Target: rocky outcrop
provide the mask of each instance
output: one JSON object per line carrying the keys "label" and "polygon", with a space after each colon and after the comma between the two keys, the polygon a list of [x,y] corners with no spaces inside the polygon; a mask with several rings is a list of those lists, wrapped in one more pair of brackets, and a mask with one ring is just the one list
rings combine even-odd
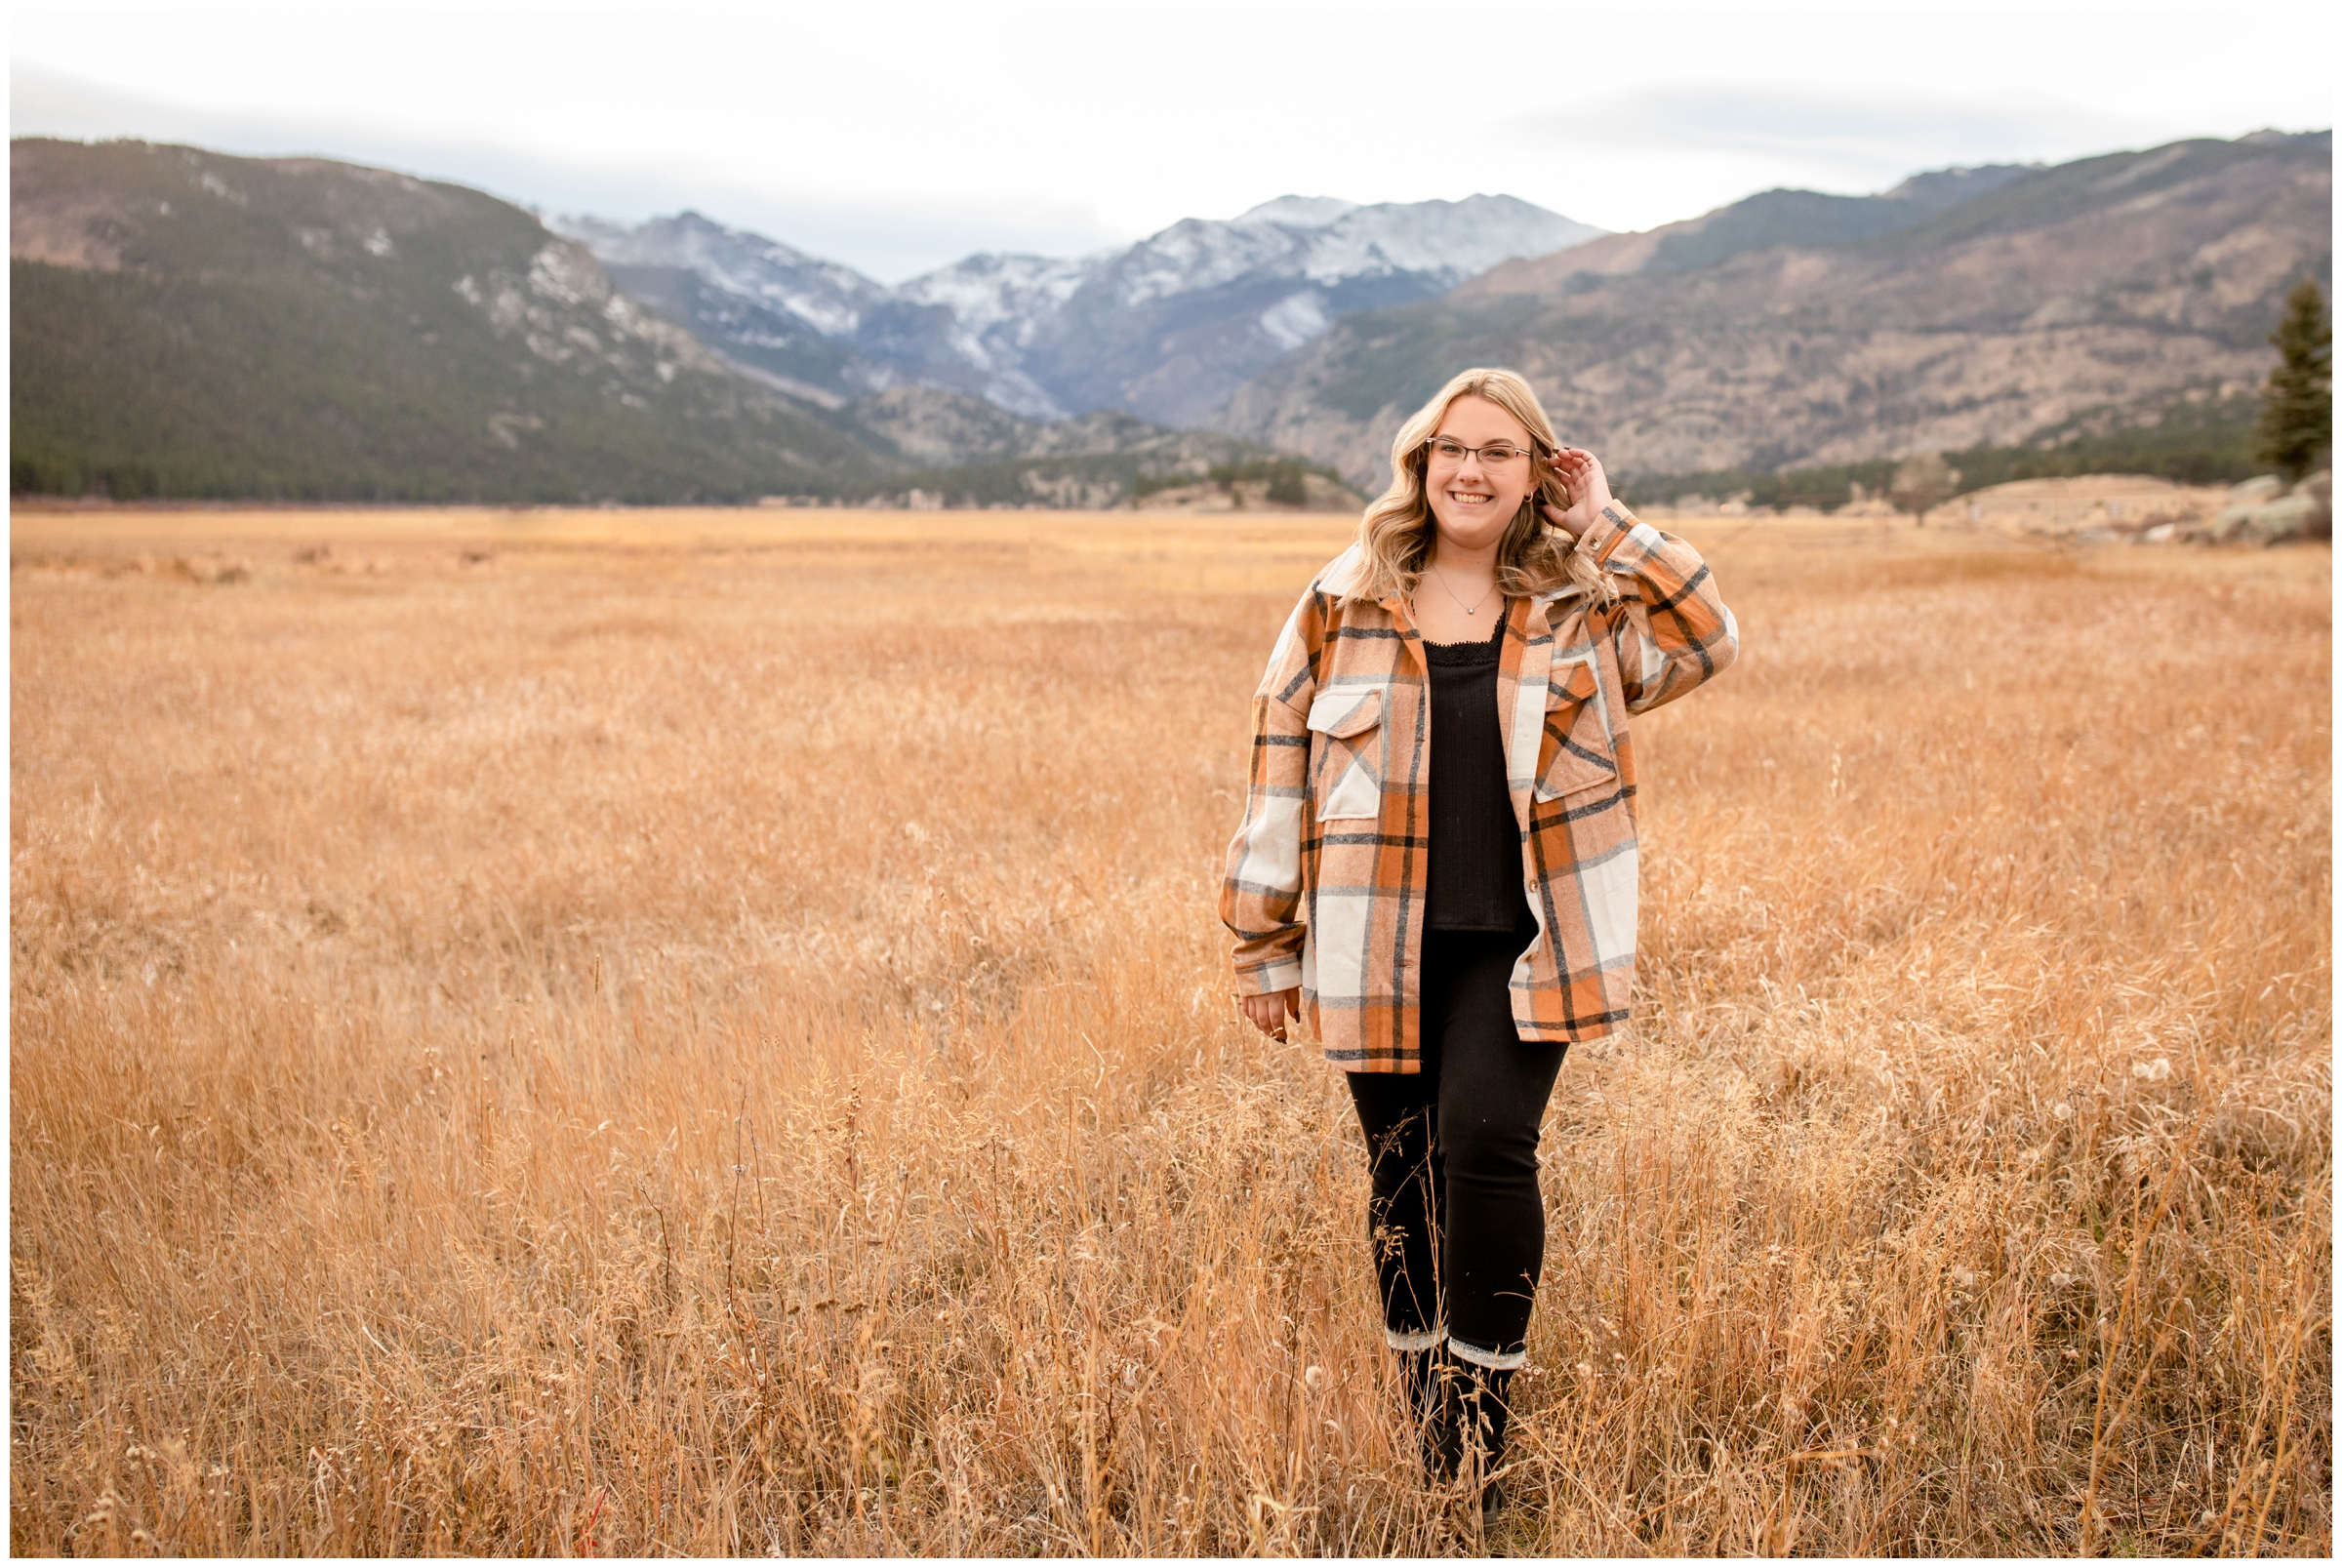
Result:
{"label": "rocky outcrop", "polygon": [[2289,487],[2278,476],[2260,476],[2234,487],[2210,526],[2209,536],[2214,542],[2268,544],[2303,540],[2331,540],[2331,476],[2330,469],[2318,471]]}

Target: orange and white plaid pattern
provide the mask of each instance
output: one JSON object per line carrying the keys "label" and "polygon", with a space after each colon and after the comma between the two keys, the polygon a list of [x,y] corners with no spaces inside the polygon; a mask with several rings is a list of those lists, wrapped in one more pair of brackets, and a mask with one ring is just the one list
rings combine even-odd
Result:
{"label": "orange and white plaid pattern", "polygon": [[[1351,1071],[1419,1071],[1420,967],[1428,870],[1429,688],[1420,636],[1402,600],[1342,604],[1358,553],[1355,544],[1318,574],[1282,628],[1254,701],[1249,790],[1244,820],[1231,846],[1220,914],[1234,935],[1237,985],[1247,995],[1301,987],[1305,1015],[1329,1060]],[[1612,605],[1597,605],[1575,583],[1510,604],[1497,685],[1513,810],[1521,832],[1523,884],[1540,931],[1510,978],[1515,1023],[1523,1039],[1573,1041],[1604,1035],[1629,1018],[1638,890],[1635,763],[1627,718],[1680,697],[1730,663],[1737,651],[1737,626],[1697,551],[1612,504],[1581,542],[1621,590]]]}

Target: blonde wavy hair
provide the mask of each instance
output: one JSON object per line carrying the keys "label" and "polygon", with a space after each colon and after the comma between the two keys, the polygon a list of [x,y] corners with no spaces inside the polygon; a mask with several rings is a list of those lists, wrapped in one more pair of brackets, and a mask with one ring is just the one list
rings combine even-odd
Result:
{"label": "blonde wavy hair", "polygon": [[1392,450],[1393,482],[1362,513],[1357,538],[1362,561],[1345,600],[1370,602],[1395,596],[1412,597],[1428,561],[1436,532],[1425,482],[1429,444],[1453,402],[1464,396],[1478,396],[1514,416],[1529,433],[1539,477],[1499,542],[1497,584],[1508,597],[1545,592],[1573,582],[1604,604],[1616,597],[1616,590],[1569,533],[1549,523],[1540,505],[1566,506],[1566,491],[1545,463],[1560,445],[1535,392],[1520,375],[1501,368],[1474,368],[1457,375],[1398,429]]}

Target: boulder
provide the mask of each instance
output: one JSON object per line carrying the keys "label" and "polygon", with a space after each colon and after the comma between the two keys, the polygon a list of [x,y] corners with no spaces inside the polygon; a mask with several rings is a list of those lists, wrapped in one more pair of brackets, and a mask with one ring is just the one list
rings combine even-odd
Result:
{"label": "boulder", "polygon": [[2284,494],[2287,488],[2280,476],[2272,474],[2256,476],[2233,486],[2224,502],[2224,505],[2249,505],[2262,503],[2277,499]]}
{"label": "boulder", "polygon": [[2232,488],[2212,526],[2211,537],[2218,541],[2265,544],[2307,539],[2331,539],[2331,470],[2319,470],[2288,490],[2277,476],[2259,476]]}

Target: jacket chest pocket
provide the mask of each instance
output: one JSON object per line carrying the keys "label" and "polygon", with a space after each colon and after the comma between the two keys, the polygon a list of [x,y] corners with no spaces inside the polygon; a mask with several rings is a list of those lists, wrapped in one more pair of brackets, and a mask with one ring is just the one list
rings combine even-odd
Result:
{"label": "jacket chest pocket", "polygon": [[1318,822],[1379,818],[1381,808],[1384,742],[1389,695],[1383,686],[1342,687],[1320,693],[1312,702],[1305,723],[1311,732],[1311,778]]}
{"label": "jacket chest pocket", "polygon": [[1537,801],[1550,801],[1615,783],[1618,772],[1615,753],[1600,708],[1598,684],[1592,664],[1581,662],[1555,668],[1548,690],[1546,718],[1541,744],[1541,766],[1533,796]]}

